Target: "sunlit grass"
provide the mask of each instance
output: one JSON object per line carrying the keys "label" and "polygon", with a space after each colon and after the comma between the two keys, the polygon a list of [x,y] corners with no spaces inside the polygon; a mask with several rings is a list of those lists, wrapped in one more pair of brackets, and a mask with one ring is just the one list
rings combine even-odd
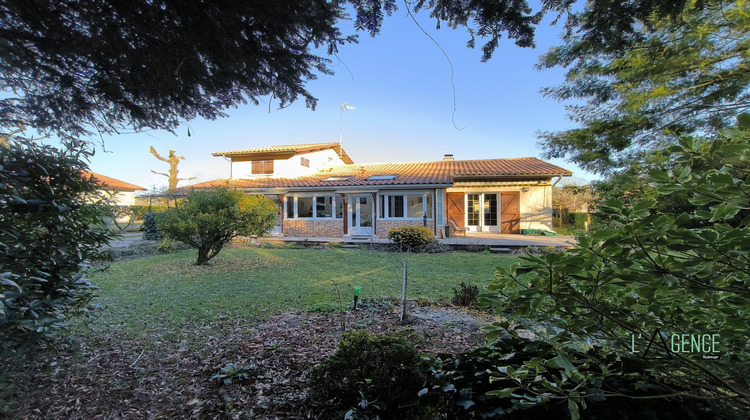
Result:
{"label": "sunlit grass", "polygon": [[206,267],[194,266],[195,251],[190,250],[114,263],[107,272],[93,276],[92,281],[100,288],[96,302],[103,306],[99,321],[92,324],[93,328],[117,325],[133,332],[159,327],[179,326],[194,321],[214,321],[228,318],[250,322],[267,317],[280,310],[305,309],[330,303],[338,305],[337,286],[346,305],[350,303],[352,286],[362,286],[361,297],[400,297],[403,257],[408,259],[408,298],[413,299],[449,300],[453,289],[463,281],[483,287],[492,280],[496,266],[509,266],[516,258],[482,253],[402,254],[346,249],[281,249],[227,248]]}

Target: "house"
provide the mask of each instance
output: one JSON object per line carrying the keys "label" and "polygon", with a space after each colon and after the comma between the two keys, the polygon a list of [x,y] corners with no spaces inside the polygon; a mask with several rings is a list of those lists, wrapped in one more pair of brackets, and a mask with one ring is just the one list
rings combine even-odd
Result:
{"label": "house", "polygon": [[276,202],[280,210],[277,225],[272,234],[293,237],[386,237],[389,229],[404,225],[425,225],[438,236],[444,236],[447,226],[471,232],[521,233],[521,229],[552,230],[552,179],[573,175],[570,171],[535,158],[456,160],[447,154],[442,161],[355,164],[337,142],[311,144],[279,146],[213,153],[230,161],[232,177],[193,185],[189,188],[225,186],[268,197]]}
{"label": "house", "polygon": [[83,176],[87,178],[93,178],[94,182],[100,186],[99,191],[105,193],[105,196],[111,198],[113,206],[114,205],[122,207],[135,205],[135,191],[145,190],[145,188],[96,173],[88,171],[83,171]]}

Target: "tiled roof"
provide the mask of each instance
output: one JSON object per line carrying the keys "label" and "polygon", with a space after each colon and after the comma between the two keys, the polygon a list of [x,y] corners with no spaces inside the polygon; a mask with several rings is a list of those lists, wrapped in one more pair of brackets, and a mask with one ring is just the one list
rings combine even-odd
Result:
{"label": "tiled roof", "polygon": [[[332,149],[339,154],[342,160],[347,163],[353,162],[338,142],[328,142],[326,143],[294,144],[295,145],[281,145],[257,148],[253,148],[212,153],[213,156],[220,156],[232,158],[257,156],[266,155],[286,155],[290,157],[297,154],[313,152],[328,149]],[[259,157],[265,159],[269,157]]]}
{"label": "tiled roof", "polygon": [[[522,177],[533,177],[542,178],[556,176],[571,176],[572,172],[535,158],[513,158],[509,159],[466,160],[424,162],[354,164],[337,166],[314,174],[293,178],[265,178],[218,180],[192,185],[191,188],[199,188],[217,186],[227,186],[239,188],[275,188],[328,187],[435,184],[450,185],[458,178],[479,178],[510,179]],[[385,180],[367,180],[373,175],[399,175],[393,179]]]}
{"label": "tiled roof", "polygon": [[99,184],[100,186],[114,190],[121,191],[130,191],[145,190],[145,188],[119,180],[96,173],[88,171],[83,171],[82,173],[86,178],[93,176],[95,182]]}

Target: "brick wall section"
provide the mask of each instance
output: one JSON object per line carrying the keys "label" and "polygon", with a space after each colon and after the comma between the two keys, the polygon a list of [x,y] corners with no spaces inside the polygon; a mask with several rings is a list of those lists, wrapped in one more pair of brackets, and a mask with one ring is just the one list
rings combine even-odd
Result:
{"label": "brick wall section", "polygon": [[284,219],[283,223],[282,232],[284,236],[295,237],[343,237],[343,220],[322,220]]}
{"label": "brick wall section", "polygon": [[[376,235],[380,238],[387,238],[388,231],[393,228],[402,226],[406,225],[423,226],[423,220],[377,220]],[[434,220],[427,220],[427,227],[434,233]]]}

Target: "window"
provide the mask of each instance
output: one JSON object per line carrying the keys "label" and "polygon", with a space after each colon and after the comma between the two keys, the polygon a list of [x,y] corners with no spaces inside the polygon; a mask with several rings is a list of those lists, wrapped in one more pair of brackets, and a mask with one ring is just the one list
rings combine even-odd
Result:
{"label": "window", "polygon": [[437,190],[436,205],[436,217],[438,225],[445,225],[444,213],[445,199],[445,190],[439,189],[441,190]]}
{"label": "window", "polygon": [[467,218],[467,224],[473,226],[479,226],[480,208],[480,194],[467,194],[467,212],[466,210]]}
{"label": "window", "polygon": [[313,217],[313,209],[312,205],[313,201],[313,197],[296,197],[297,203],[297,218],[309,218]]}
{"label": "window", "polygon": [[328,195],[286,196],[286,217],[290,219],[296,218],[337,219],[343,218],[343,213],[344,207],[342,199],[339,195]]}
{"label": "window", "polygon": [[285,200],[286,200],[286,218],[294,218],[294,214],[295,202],[294,197],[288,196],[287,196]]}
{"label": "window", "polygon": [[300,158],[301,162],[301,166],[310,168],[310,160],[307,158],[302,157]]}
{"label": "window", "polygon": [[370,181],[383,180],[391,180],[396,178],[400,175],[394,174],[392,175],[374,175],[367,178],[366,180]]}
{"label": "window", "polygon": [[383,218],[391,218],[422,219],[425,214],[428,219],[432,219],[433,215],[432,202],[432,194],[394,194],[380,195],[378,202],[378,214]]}
{"label": "window", "polygon": [[251,170],[252,174],[274,174],[274,169],[273,160],[257,160],[252,162],[252,168]]}
{"label": "window", "polygon": [[333,176],[322,180],[325,181],[344,181],[349,179],[351,177],[345,176]]}

